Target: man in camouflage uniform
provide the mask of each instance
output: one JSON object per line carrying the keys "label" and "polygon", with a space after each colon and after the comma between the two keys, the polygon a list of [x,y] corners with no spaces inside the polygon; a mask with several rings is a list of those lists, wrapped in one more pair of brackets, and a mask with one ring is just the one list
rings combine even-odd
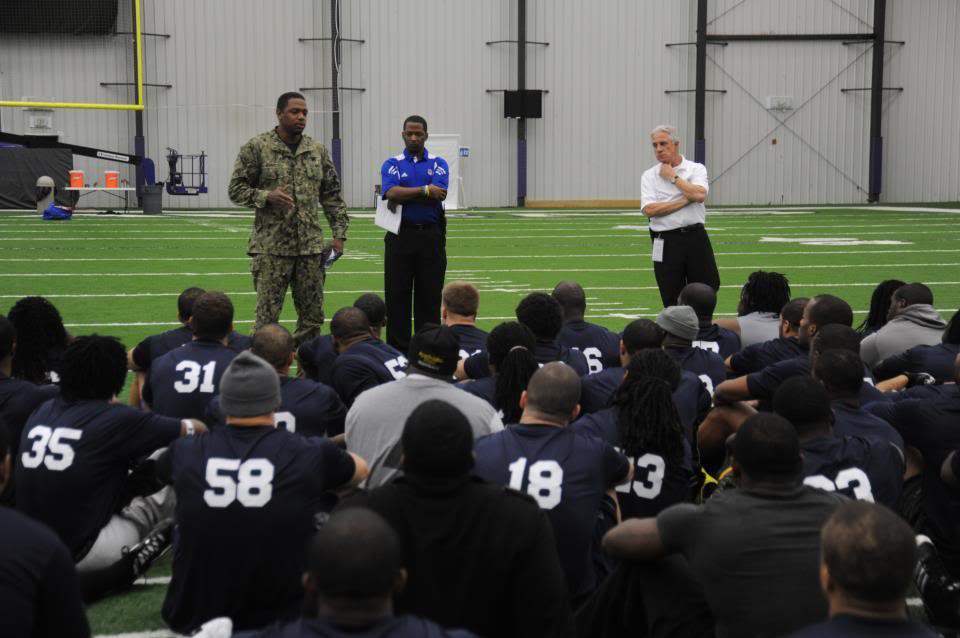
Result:
{"label": "man in camouflage uniform", "polygon": [[321,255],[324,249],[323,230],[318,208],[318,201],[333,232],[332,249],[342,254],[349,221],[341,191],[339,178],[326,148],[318,142],[303,134],[308,113],[304,96],[292,92],[281,95],[277,103],[278,126],[249,140],[239,152],[229,186],[229,197],[234,204],[257,209],[248,248],[255,290],[257,294],[254,332],[264,325],[278,322],[288,285],[290,285],[298,319],[294,337],[298,344],[318,335],[324,320],[323,305],[324,264]]}

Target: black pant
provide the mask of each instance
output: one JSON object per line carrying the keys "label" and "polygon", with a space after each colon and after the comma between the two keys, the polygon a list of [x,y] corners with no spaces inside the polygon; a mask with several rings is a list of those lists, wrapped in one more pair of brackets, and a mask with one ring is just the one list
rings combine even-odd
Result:
{"label": "black pant", "polygon": [[414,333],[425,323],[439,323],[441,296],[446,267],[445,234],[440,224],[423,225],[402,225],[398,236],[387,232],[385,239],[384,289],[387,312],[387,342],[405,354],[408,350],[411,334],[411,313],[413,317]]}
{"label": "black pant", "polygon": [[699,282],[707,284],[715,290],[719,289],[720,279],[712,247],[706,231],[702,223],[664,232],[649,231],[652,239],[660,238],[664,240],[663,258],[662,262],[654,262],[654,272],[664,307],[676,305],[681,289],[689,283]]}
{"label": "black pant", "polygon": [[713,638],[714,621],[701,585],[697,582],[685,559],[679,555],[672,555],[659,560],[642,563],[622,563],[596,588],[588,599],[576,612],[575,619],[579,635],[599,638]]}

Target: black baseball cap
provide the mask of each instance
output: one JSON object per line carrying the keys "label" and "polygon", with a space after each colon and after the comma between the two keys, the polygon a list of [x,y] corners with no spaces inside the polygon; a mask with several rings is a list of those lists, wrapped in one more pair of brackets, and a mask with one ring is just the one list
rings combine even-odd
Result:
{"label": "black baseball cap", "polygon": [[449,327],[432,324],[426,324],[412,337],[408,353],[409,365],[417,372],[442,379],[452,380],[459,361],[459,338]]}

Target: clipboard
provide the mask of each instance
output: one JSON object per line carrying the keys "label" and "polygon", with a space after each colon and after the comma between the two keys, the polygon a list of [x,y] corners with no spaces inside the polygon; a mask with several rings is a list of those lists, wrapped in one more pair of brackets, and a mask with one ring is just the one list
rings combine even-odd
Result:
{"label": "clipboard", "polygon": [[374,222],[376,226],[380,227],[393,234],[398,235],[401,222],[402,212],[402,205],[397,204],[393,212],[388,206],[390,201],[382,198],[377,200],[377,204]]}

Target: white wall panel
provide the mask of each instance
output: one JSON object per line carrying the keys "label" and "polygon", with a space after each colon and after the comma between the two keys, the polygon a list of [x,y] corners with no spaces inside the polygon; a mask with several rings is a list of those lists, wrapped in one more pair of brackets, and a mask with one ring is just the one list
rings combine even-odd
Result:
{"label": "white wall panel", "polygon": [[[695,40],[696,1],[604,0],[528,0],[528,38],[551,43],[527,48],[527,87],[545,89],[543,119],[528,121],[528,200],[638,199],[640,173],[653,162],[646,134],[657,123],[679,125],[686,154],[693,156],[694,94],[665,95],[664,90],[694,88],[694,46],[665,48],[665,43]],[[513,205],[516,194],[516,122],[502,118],[502,95],[485,90],[516,88],[516,44],[484,45],[485,41],[516,38],[516,0],[342,0],[342,36],[366,41],[342,44],[341,86],[366,88],[365,92],[341,91],[344,190],[349,206],[370,206],[381,162],[402,149],[400,130],[403,117],[416,112],[426,117],[433,133],[458,133],[472,155],[463,165],[467,203],[478,206]],[[872,55],[869,44],[736,42],[708,48],[707,88],[726,89],[727,94],[707,94],[707,164],[714,182],[710,201],[717,204],[857,202],[866,201],[870,92],[841,93],[839,89],[869,87]],[[143,30],[172,36],[144,39],[145,81],[173,85],[173,89],[147,88],[145,121],[148,155],[156,161],[159,178],[166,179],[165,147],[209,155],[208,196],[165,198],[166,207],[225,207],[228,180],[238,148],[250,137],[273,126],[275,99],[282,91],[330,85],[330,42],[299,43],[297,38],[330,36],[328,0],[143,0]],[[960,22],[960,5],[953,0],[888,0],[887,39],[908,41],[906,46],[887,45],[886,85],[906,88],[886,95],[884,113],[884,201],[960,200],[960,45],[954,33]],[[0,95],[9,100],[30,96],[95,101],[130,101],[133,88],[99,86],[99,82],[133,80],[127,36],[43,39],[5,35],[0,40]],[[790,33],[869,32],[874,0],[711,0],[708,18],[711,33]],[[59,110],[55,121],[67,142],[133,152],[133,113]],[[312,113],[307,133],[329,144],[332,135],[329,90],[307,93]],[[0,109],[3,131],[26,132],[26,116],[18,109]],[[792,96],[795,110],[770,113],[763,103],[768,95]],[[114,164],[76,158],[91,182]],[[129,1],[120,0],[119,29],[129,24]],[[84,200],[100,206],[114,203],[101,195]]]}

